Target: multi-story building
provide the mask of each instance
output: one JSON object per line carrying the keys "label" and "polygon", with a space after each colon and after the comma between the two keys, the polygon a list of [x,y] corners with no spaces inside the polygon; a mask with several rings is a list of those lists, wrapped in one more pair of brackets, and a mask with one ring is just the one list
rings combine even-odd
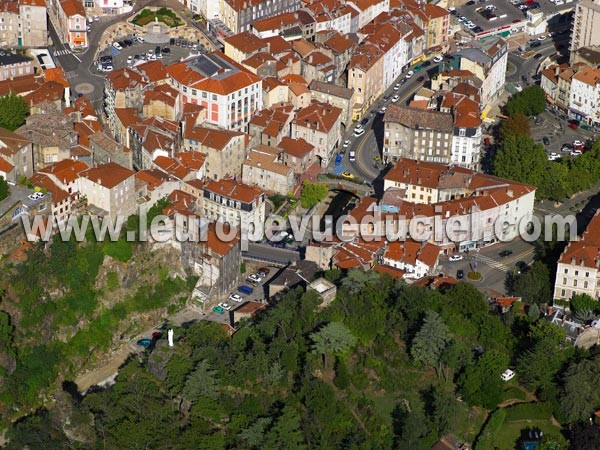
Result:
{"label": "multi-story building", "polygon": [[249,30],[253,22],[283,13],[291,13],[295,12],[301,8],[301,2],[298,0],[225,0],[221,2],[220,16],[225,25],[234,34]]}
{"label": "multi-story building", "polygon": [[262,108],[262,79],[220,52],[209,53],[166,67],[171,77],[170,84],[180,92],[183,103],[197,104],[203,106],[204,121],[226,129],[239,130],[246,130],[248,123],[255,112]]}
{"label": "multi-story building", "polygon": [[0,51],[0,81],[9,80],[21,76],[34,74],[34,63],[32,58],[23,55]]}
{"label": "multi-story building", "polygon": [[293,138],[301,138],[315,147],[317,157],[320,159],[322,168],[328,166],[334,155],[336,149],[340,143],[341,135],[341,118],[342,110],[329,104],[313,101],[310,105],[298,111],[295,118],[292,122],[292,127],[291,134]]}
{"label": "multi-story building", "polygon": [[354,0],[346,2],[359,12],[358,17],[358,30],[370,22],[381,13],[389,11],[390,7],[390,0]]}
{"label": "multi-story building", "polygon": [[46,2],[43,0],[20,0],[18,1],[4,1],[0,3],[0,47],[4,48],[17,46],[21,47],[42,47],[46,46],[48,42],[47,19]]}
{"label": "multi-story building", "polygon": [[496,38],[484,41],[476,41],[471,48],[464,48],[458,54],[460,61],[460,70],[467,70],[471,72],[482,81],[481,94],[481,104],[486,105],[493,102],[501,95],[504,90],[506,75],[508,49],[507,42],[501,38]]}
{"label": "multi-story building", "polygon": [[203,187],[202,208],[205,217],[209,220],[223,223],[227,223],[231,226],[241,230],[243,239],[248,232],[252,230],[252,226],[262,226],[265,219],[265,195],[261,190],[244,184],[232,179],[222,179],[220,180],[211,180]]}
{"label": "multi-story building", "polygon": [[0,163],[2,175],[7,182],[11,184],[17,184],[20,177],[29,177],[33,174],[34,168],[34,162],[32,144],[26,137],[3,128],[0,128]]}
{"label": "multi-story building", "polygon": [[256,145],[248,154],[242,166],[242,182],[248,185],[257,187],[265,191],[277,193],[283,195],[287,195],[293,192],[295,185],[294,169],[284,163],[284,157],[283,153],[280,149],[263,145]]}
{"label": "multi-story building", "polygon": [[312,100],[324,103],[328,103],[342,110],[341,126],[345,129],[352,124],[352,115],[354,103],[354,91],[351,89],[331,83],[327,83],[314,80],[309,85]]}
{"label": "multi-story building", "polygon": [[572,77],[568,111],[569,117],[579,120],[587,124],[595,126],[600,125],[600,69],[587,67],[583,67]]}
{"label": "multi-story building", "polygon": [[116,219],[118,215],[127,217],[135,212],[136,206],[135,172],[119,165],[113,162],[112,162],[93,168],[81,172],[78,181],[78,189],[81,196],[85,196],[88,203],[107,212],[112,219]]}
{"label": "multi-story building", "polygon": [[129,108],[141,109],[143,101],[143,89],[148,85],[148,80],[138,72],[125,67],[121,69],[111,72],[105,79],[104,98],[105,96],[104,106],[110,130],[116,135],[118,130],[116,109]]}
{"label": "multi-story building", "polygon": [[348,65],[348,72],[347,87],[355,91],[355,101],[353,109],[353,119],[359,120],[372,103],[380,96],[383,91],[383,84],[384,62],[383,54],[377,45],[376,45],[365,39],[356,49]]}
{"label": "multi-story building", "polygon": [[451,113],[453,120],[453,131],[451,155],[451,163],[474,170],[478,170],[480,163],[482,147],[482,123],[479,103],[466,95],[463,95],[456,92],[449,92],[444,95],[440,104],[440,111]]}
{"label": "multi-story building", "polygon": [[383,256],[383,264],[400,270],[406,273],[403,278],[418,279],[429,274],[434,274],[437,266],[442,248],[434,244],[427,242],[417,242],[410,239],[405,241],[394,241],[389,244]]}
{"label": "multi-story building", "polygon": [[425,110],[409,107],[390,105],[387,110],[384,117],[385,126],[383,155],[384,161],[396,161],[401,158],[407,158],[424,161],[446,164],[452,161],[453,121],[452,114],[433,110]]}
{"label": "multi-story building", "polygon": [[83,4],[80,0],[51,0],[55,3],[56,13],[60,28],[57,32],[60,33],[63,42],[68,44],[73,49],[83,49],[88,47],[87,24],[86,13]]}
{"label": "multi-story building", "polygon": [[600,299],[600,213],[596,213],[588,225],[582,236],[575,241],[569,242],[558,260],[553,299],[569,299],[576,295],[586,294],[596,299]]}
{"label": "multi-story building", "polygon": [[224,54],[234,61],[240,64],[245,60],[258,53],[264,52],[268,52],[269,47],[267,42],[259,37],[255,34],[249,31],[245,31],[238,34],[228,37],[224,39]]}
{"label": "multi-story building", "polygon": [[582,47],[595,46],[600,45],[600,31],[598,24],[600,21],[600,0],[582,0],[575,6],[575,14],[573,22],[573,29],[571,35],[570,51],[571,59],[575,58],[575,52]]}
{"label": "multi-story building", "polygon": [[448,10],[440,6],[422,2],[417,3],[413,0],[404,0],[402,2],[415,21],[425,32],[425,45],[426,49],[441,48],[449,41],[450,15]]}
{"label": "multi-story building", "polygon": [[183,146],[186,150],[191,151],[200,152],[206,154],[205,172],[208,178],[216,180],[224,178],[229,178],[240,177],[242,174],[241,167],[246,155],[246,146],[249,140],[248,135],[237,131],[211,128],[200,126],[193,127],[185,125],[183,136]]}
{"label": "multi-story building", "polygon": [[[517,237],[519,227],[524,227],[531,221],[535,197],[535,187],[522,184],[455,166],[402,159],[384,176],[384,195],[380,200],[364,197],[351,213],[358,224],[343,225],[342,233],[346,236],[356,236],[361,229],[363,237],[376,230],[376,235],[382,230],[387,219],[394,233],[400,233],[396,239],[413,239],[431,242],[443,247],[445,253],[468,250]],[[378,210],[381,214],[378,221],[358,225],[366,215],[373,216]],[[454,234],[448,224],[458,220],[465,226],[460,233]],[[410,221],[418,216],[418,227]],[[419,239],[415,238],[415,233],[420,233]]]}
{"label": "multi-story building", "polygon": [[88,169],[88,165],[80,161],[68,159],[53,164],[42,169],[28,179],[34,186],[45,189],[52,195],[52,214],[55,218],[58,224],[65,222],[71,214],[79,198],[78,178],[80,173]]}

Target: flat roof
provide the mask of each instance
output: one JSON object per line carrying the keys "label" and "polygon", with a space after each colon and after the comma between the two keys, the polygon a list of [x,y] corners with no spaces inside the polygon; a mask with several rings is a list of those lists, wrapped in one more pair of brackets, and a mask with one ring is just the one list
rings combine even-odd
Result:
{"label": "flat roof", "polygon": [[[480,0],[471,5],[466,4],[461,6],[456,7],[456,11],[484,30],[484,32],[505,27],[507,31],[511,28],[518,26],[525,26],[527,22],[527,15],[515,5],[511,4],[508,0],[494,0],[481,2]],[[539,10],[543,13],[546,18],[559,14],[565,13],[574,8],[576,4],[574,1],[557,6],[548,0],[536,0],[540,5]],[[496,18],[492,20],[486,19],[478,10],[485,10],[485,6],[494,5],[497,9],[493,12]],[[467,28],[463,26],[464,31],[472,31]],[[453,20],[458,20],[454,15]]]}

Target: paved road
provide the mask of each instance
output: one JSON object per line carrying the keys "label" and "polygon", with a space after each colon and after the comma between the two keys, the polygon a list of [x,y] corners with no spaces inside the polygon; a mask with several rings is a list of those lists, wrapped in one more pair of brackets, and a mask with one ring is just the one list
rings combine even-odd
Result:
{"label": "paved road", "polygon": [[298,251],[274,247],[264,244],[248,243],[248,250],[242,254],[247,257],[261,259],[267,261],[277,262],[282,264],[286,264],[293,261],[297,261],[300,259],[300,255]]}
{"label": "paved road", "polygon": [[[393,88],[395,83],[405,77],[406,71],[374,102],[364,116],[368,121],[364,126],[366,133],[357,138],[353,133],[354,126],[348,128],[341,140],[350,140],[350,145],[346,151],[342,162],[343,170],[347,170],[363,180],[370,182],[378,178],[385,165],[380,161],[375,161],[376,156],[381,158],[383,145],[383,115],[376,114],[383,106],[391,104],[391,97],[397,94],[400,98],[395,104],[406,105],[416,91],[421,88],[431,75],[437,72],[439,64],[433,63],[431,65],[422,69],[405,82],[396,92]],[[349,158],[351,149],[356,152],[356,162],[350,162]],[[383,96],[390,96],[389,100],[383,100]],[[417,81],[421,76],[425,78],[421,81]],[[332,161],[330,168],[331,171],[334,167]]]}
{"label": "paved road", "polygon": [[530,50],[541,55],[544,57],[537,59],[532,57],[522,57],[516,52],[509,53],[508,58],[508,62],[517,68],[516,72],[507,75],[506,81],[512,83],[523,82],[523,76],[527,76],[527,85],[532,83],[532,76],[536,74],[540,64],[546,57],[557,53],[556,45],[562,45],[563,47],[560,51],[564,54],[568,53],[569,34],[563,34],[552,37],[545,39],[540,46]]}

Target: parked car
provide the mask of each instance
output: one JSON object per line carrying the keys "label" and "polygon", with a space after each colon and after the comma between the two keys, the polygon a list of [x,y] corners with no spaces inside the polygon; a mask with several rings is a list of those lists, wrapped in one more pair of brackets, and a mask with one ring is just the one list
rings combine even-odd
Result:
{"label": "parked car", "polygon": [[269,275],[270,271],[270,269],[266,267],[262,267],[256,272],[258,273],[262,273],[265,277]]}
{"label": "parked car", "polygon": [[137,36],[136,39],[138,43],[144,43],[145,41],[145,39],[141,36]]}
{"label": "parked car", "polygon": [[148,347],[152,344],[152,340],[147,338],[142,338],[144,339],[139,339],[136,343],[136,345],[144,347]]}
{"label": "parked car", "polygon": [[543,144],[546,145],[550,145],[550,139],[546,136],[545,135],[542,139]]}
{"label": "parked car", "polygon": [[342,147],[345,149],[349,147],[350,143],[351,143],[350,140],[345,140]]}
{"label": "parked car", "polygon": [[163,47],[162,49],[162,53],[170,53],[171,51],[169,47]]}
{"label": "parked car", "polygon": [[241,296],[237,294],[233,293],[231,293],[228,298],[231,301],[238,302],[236,303],[241,303],[243,300]]}
{"label": "parked car", "polygon": [[253,293],[253,288],[249,286],[245,285],[243,285],[238,287],[238,291],[243,294],[245,295],[249,295]]}
{"label": "parked car", "polygon": [[361,127],[361,128],[356,127],[354,130],[354,135],[357,137],[362,136],[365,132],[364,128]]}
{"label": "parked car", "polygon": [[341,165],[343,158],[344,157],[340,154],[339,153],[336,157],[335,161],[335,165],[337,166]]}
{"label": "parked car", "polygon": [[350,162],[354,162],[355,160],[355,150],[351,150],[349,156],[349,160]]}
{"label": "parked car", "polygon": [[461,255],[453,255],[449,257],[449,261],[453,262],[462,260],[463,258],[463,256]]}
{"label": "parked car", "polygon": [[354,178],[354,175],[349,172],[345,171],[346,172],[342,172],[341,176],[346,179],[350,179],[350,180]]}
{"label": "parked car", "polygon": [[515,372],[509,369],[508,369],[504,371],[501,376],[501,379],[506,382],[510,380],[515,377]]}
{"label": "parked car", "polygon": [[133,62],[133,56],[129,55],[131,56],[128,56],[127,60],[127,64],[131,65]]}
{"label": "parked car", "polygon": [[460,269],[457,272],[456,277],[459,281],[460,280],[464,278],[464,270]]}
{"label": "parked car", "polygon": [[568,153],[570,153],[573,148],[571,144],[563,144],[563,146],[561,148],[561,152]]}
{"label": "parked car", "polygon": [[572,150],[571,152],[571,156],[580,156],[582,153],[582,151],[580,150]]}
{"label": "parked car", "polygon": [[533,48],[541,46],[541,42],[537,41],[534,41],[530,43],[530,47]]}
{"label": "parked car", "polygon": [[572,144],[572,148],[576,150],[584,150],[585,148],[585,143],[579,140],[574,140]]}
{"label": "parked car", "polygon": [[399,100],[399,96],[398,95],[394,95],[391,100],[391,101],[395,103],[396,102]]}
{"label": "parked car", "polygon": [[117,42],[113,42],[112,46],[117,50],[121,51],[122,50],[122,46]]}
{"label": "parked car", "polygon": [[222,314],[224,313],[224,309],[220,306],[216,306],[212,308],[212,311],[218,314]]}
{"label": "parked car", "polygon": [[554,152],[551,152],[548,156],[548,160],[551,161],[555,161],[560,159],[560,155]]}
{"label": "parked car", "polygon": [[405,78],[407,79],[411,78],[414,74],[414,71],[411,70],[406,73]]}
{"label": "parked car", "polygon": [[229,311],[231,310],[231,306],[229,304],[225,303],[219,303],[218,306],[222,308],[225,311]]}
{"label": "parked car", "polygon": [[442,62],[443,58],[444,57],[437,55],[439,56],[437,56],[432,60],[436,63],[438,63]]}
{"label": "parked car", "polygon": [[419,83],[424,81],[424,76],[420,76],[415,80]]}
{"label": "parked car", "polygon": [[513,252],[510,250],[504,250],[500,252],[499,251],[499,256],[502,257],[506,257],[512,254]]}

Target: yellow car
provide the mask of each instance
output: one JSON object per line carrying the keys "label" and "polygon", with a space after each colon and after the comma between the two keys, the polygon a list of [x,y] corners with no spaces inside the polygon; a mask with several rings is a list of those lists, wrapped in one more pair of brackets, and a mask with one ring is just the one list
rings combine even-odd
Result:
{"label": "yellow car", "polygon": [[341,176],[346,179],[353,179],[354,177],[354,175],[349,172],[345,171],[343,172],[342,172]]}

